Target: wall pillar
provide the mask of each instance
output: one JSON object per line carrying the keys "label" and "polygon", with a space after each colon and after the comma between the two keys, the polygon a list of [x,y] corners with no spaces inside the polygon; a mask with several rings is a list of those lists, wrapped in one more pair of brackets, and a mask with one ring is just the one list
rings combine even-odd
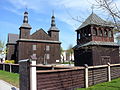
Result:
{"label": "wall pillar", "polygon": [[5,71],[5,64],[3,62],[3,71]]}
{"label": "wall pillar", "polygon": [[11,73],[12,71],[11,64],[9,64],[10,69],[9,70]]}
{"label": "wall pillar", "polygon": [[30,90],[30,60],[28,59],[24,59],[26,60],[20,60],[19,63],[19,68],[20,80],[20,84],[19,87],[20,85],[20,90]]}
{"label": "wall pillar", "polygon": [[85,88],[88,88],[88,66],[89,65],[85,64]]}
{"label": "wall pillar", "polygon": [[110,83],[111,79],[111,74],[110,67],[110,63],[108,63],[108,80]]}
{"label": "wall pillar", "polygon": [[37,90],[37,80],[36,69],[36,65],[35,67],[36,63],[36,59],[31,59],[31,63],[30,72],[30,90]]}

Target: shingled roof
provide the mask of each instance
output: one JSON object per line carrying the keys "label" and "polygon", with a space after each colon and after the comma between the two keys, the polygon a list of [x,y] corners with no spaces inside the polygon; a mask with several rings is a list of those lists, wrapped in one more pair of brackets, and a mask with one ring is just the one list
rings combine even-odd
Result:
{"label": "shingled roof", "polygon": [[113,42],[108,42],[96,41],[90,41],[90,42],[80,45],[76,45],[76,46],[72,48],[77,49],[79,49],[77,48],[88,46],[95,45],[108,46],[119,46],[117,43]]}
{"label": "shingled roof", "polygon": [[16,42],[19,38],[19,35],[17,34],[10,34],[9,32],[8,37],[8,43],[16,44]]}
{"label": "shingled roof", "polygon": [[113,23],[106,21],[102,19],[94,13],[92,13],[81,25],[77,30],[78,30],[88,25],[95,25],[106,26],[113,27]]}

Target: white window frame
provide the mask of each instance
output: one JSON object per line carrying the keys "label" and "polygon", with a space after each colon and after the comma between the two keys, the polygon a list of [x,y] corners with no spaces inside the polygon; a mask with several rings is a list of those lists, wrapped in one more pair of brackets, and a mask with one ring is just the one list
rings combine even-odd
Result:
{"label": "white window frame", "polygon": [[46,51],[50,51],[50,46],[48,45],[46,45]]}
{"label": "white window frame", "polygon": [[50,59],[50,54],[46,54],[46,59]]}
{"label": "white window frame", "polygon": [[37,45],[33,45],[33,50],[36,50],[37,49]]}

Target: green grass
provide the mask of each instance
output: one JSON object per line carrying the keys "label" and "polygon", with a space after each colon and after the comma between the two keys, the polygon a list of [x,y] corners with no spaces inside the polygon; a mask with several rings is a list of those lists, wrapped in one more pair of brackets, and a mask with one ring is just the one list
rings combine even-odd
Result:
{"label": "green grass", "polygon": [[5,81],[17,87],[19,87],[19,74],[12,73],[4,71],[1,71],[0,69],[0,79]]}
{"label": "green grass", "polygon": [[120,78],[116,79],[115,79],[110,82],[107,82],[95,85],[88,88],[87,89],[83,88],[77,89],[78,90],[120,90]]}

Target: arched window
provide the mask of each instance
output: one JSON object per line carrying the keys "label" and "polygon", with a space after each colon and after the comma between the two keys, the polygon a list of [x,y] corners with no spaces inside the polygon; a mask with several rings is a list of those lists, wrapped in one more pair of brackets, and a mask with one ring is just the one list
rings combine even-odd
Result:
{"label": "arched window", "polygon": [[97,35],[97,29],[95,28],[93,28],[93,35]]}
{"label": "arched window", "polygon": [[100,28],[99,32],[99,36],[103,36],[102,31]]}
{"label": "arched window", "polygon": [[108,33],[108,37],[112,37],[112,31],[109,31]]}
{"label": "arched window", "polygon": [[80,36],[80,32],[78,35],[78,39],[82,38]]}
{"label": "arched window", "polygon": [[107,36],[108,36],[108,34],[107,30],[104,30],[104,35]]}

